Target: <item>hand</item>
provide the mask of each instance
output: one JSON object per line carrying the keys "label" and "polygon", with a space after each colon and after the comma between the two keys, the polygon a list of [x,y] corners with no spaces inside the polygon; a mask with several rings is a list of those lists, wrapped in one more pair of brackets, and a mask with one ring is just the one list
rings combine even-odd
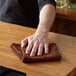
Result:
{"label": "hand", "polygon": [[36,54],[41,56],[43,52],[43,47],[44,49],[44,53],[49,53],[49,51],[48,46],[49,48],[48,41],[48,34],[40,33],[36,33],[32,35],[27,37],[28,38],[24,38],[21,42],[21,46],[22,48],[26,46],[27,42],[28,44],[28,45],[26,49],[25,54],[30,54],[30,56],[35,56]]}

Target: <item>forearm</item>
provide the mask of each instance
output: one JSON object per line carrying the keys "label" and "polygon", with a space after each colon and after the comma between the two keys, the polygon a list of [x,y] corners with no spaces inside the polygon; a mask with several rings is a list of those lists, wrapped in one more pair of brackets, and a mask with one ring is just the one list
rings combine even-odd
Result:
{"label": "forearm", "polygon": [[48,4],[44,6],[40,12],[39,18],[39,22],[38,27],[36,33],[43,33],[48,34],[49,31],[51,27],[55,17],[55,7],[53,5],[49,4]]}

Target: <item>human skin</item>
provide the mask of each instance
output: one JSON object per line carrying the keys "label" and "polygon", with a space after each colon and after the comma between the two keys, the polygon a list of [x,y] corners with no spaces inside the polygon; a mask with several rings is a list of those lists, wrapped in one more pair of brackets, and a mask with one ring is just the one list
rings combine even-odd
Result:
{"label": "human skin", "polygon": [[30,54],[30,56],[35,56],[37,52],[37,55],[41,56],[43,52],[43,51],[43,47],[45,51],[44,52],[45,53],[49,53],[49,49],[48,46],[49,48],[48,38],[48,34],[51,27],[53,23],[55,16],[55,7],[54,6],[50,4],[45,4],[47,5],[43,5],[45,6],[41,9],[39,17],[39,23],[36,31],[33,35],[26,37],[22,40],[21,41],[21,46],[22,48],[26,46],[26,45],[28,41],[28,45],[26,49],[25,54]]}

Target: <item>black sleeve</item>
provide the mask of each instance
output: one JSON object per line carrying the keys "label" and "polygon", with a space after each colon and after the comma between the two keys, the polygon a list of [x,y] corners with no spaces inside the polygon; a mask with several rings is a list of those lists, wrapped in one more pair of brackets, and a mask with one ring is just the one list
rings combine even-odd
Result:
{"label": "black sleeve", "polygon": [[43,6],[47,4],[51,4],[55,6],[56,8],[56,4],[55,0],[37,0],[38,2],[39,10],[41,10]]}

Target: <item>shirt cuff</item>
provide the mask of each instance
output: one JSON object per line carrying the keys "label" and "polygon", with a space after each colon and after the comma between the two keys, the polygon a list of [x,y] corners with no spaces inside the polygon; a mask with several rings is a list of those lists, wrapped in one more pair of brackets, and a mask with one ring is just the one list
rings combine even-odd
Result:
{"label": "shirt cuff", "polygon": [[49,4],[53,4],[51,5],[55,6],[56,9],[56,4],[55,0],[38,0],[39,11],[41,11],[41,9],[42,9],[44,5]]}

